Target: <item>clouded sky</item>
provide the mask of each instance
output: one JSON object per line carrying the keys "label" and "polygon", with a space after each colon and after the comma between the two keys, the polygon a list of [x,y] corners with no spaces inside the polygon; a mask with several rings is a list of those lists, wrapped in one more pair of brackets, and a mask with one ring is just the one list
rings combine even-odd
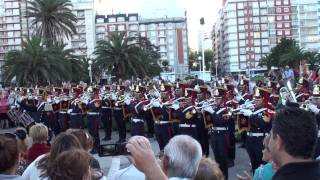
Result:
{"label": "clouded sky", "polygon": [[169,17],[184,16],[184,11],[187,11],[188,24],[189,40],[189,46],[196,50],[198,46],[198,33],[200,29],[200,18],[203,17],[205,18],[205,30],[209,32],[212,30],[213,25],[216,20],[217,14],[222,4],[222,0],[95,0],[96,2],[100,2],[100,4],[96,6],[97,11],[102,14],[121,13],[138,13],[144,18],[148,18],[165,17],[166,15]]}

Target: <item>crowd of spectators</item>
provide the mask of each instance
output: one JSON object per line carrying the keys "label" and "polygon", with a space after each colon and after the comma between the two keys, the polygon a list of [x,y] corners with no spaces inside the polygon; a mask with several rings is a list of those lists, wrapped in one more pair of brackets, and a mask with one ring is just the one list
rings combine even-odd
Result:
{"label": "crowd of spectators", "polygon": [[[23,128],[17,128],[14,133],[4,133],[0,135],[0,179],[5,180],[9,179],[14,180],[35,180],[39,179],[50,180],[83,180],[106,179],[101,169],[98,161],[89,153],[93,146],[93,139],[86,131],[77,129],[72,129],[60,134],[54,138],[51,145],[48,142],[48,129],[43,124],[36,124],[30,128],[29,133]],[[263,164],[253,172],[239,172],[238,179],[248,180],[252,179],[257,180],[299,180],[303,179],[310,180],[320,180],[320,168],[319,161],[313,159],[313,155],[317,141],[318,133],[318,127],[314,116],[310,113],[302,109],[294,107],[284,107],[277,110],[272,120],[272,128],[269,134],[265,138],[263,144],[264,148],[263,153],[263,159],[265,163]],[[142,136],[134,136],[130,138],[125,147],[129,153],[128,158],[131,164],[130,166],[117,172],[114,177],[116,179],[181,180],[221,180],[225,179],[217,163],[210,159],[203,157],[201,146],[196,140],[189,136],[185,135],[177,135],[171,139],[164,149],[160,156],[156,157],[148,139]]]}

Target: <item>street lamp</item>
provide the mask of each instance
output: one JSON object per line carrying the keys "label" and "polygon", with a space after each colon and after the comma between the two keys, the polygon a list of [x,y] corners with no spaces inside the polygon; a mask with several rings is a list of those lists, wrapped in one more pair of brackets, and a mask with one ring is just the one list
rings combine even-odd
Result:
{"label": "street lamp", "polygon": [[199,64],[199,68],[200,66],[199,73],[201,71],[202,67],[201,63],[202,57],[200,55],[198,58]]}
{"label": "street lamp", "polygon": [[91,85],[92,83],[92,62],[93,64],[92,60],[90,60],[88,61],[89,67],[88,68],[89,72],[90,82]]}
{"label": "street lamp", "polygon": [[205,22],[203,16],[200,20],[201,30],[201,43],[202,59],[202,71],[204,72],[206,69],[205,65],[204,50],[204,37],[205,39],[204,34],[204,26]]}
{"label": "street lamp", "polygon": [[218,60],[215,60],[215,74],[217,78],[217,74],[218,64]]}

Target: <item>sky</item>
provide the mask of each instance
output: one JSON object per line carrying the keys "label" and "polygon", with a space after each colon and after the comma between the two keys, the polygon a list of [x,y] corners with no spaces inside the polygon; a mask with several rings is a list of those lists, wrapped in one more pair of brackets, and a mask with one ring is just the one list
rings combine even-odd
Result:
{"label": "sky", "polygon": [[95,7],[97,11],[101,14],[133,13],[138,13],[144,18],[149,18],[166,17],[164,16],[173,17],[184,17],[184,12],[186,9],[187,13],[188,33],[189,45],[192,49],[197,50],[198,46],[198,34],[201,29],[200,22],[200,18],[204,16],[205,22],[204,31],[211,32],[213,25],[216,20],[218,12],[222,5],[222,0],[94,0],[97,2]]}

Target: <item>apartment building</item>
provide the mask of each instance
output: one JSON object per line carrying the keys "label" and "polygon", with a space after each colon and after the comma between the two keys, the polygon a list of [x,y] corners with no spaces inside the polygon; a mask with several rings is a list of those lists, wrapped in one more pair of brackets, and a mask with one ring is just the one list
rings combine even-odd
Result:
{"label": "apartment building", "polygon": [[140,36],[145,37],[149,39],[151,43],[159,47],[159,51],[161,56],[160,63],[158,63],[162,66],[164,62],[168,62],[168,69],[167,71],[175,74],[176,78],[180,78],[185,77],[188,73],[188,46],[187,29],[186,18],[158,18],[156,19],[141,19],[139,22],[139,28]]}
{"label": "apartment building", "polygon": [[176,74],[181,77],[186,75],[188,71],[188,52],[187,29],[186,22],[185,18],[168,18],[146,19],[141,18],[138,14],[117,14],[113,15],[109,15],[105,16],[97,15],[96,18],[96,41],[104,39],[108,40],[108,35],[113,32],[125,32],[128,37],[147,37],[153,45],[159,47],[159,51],[161,56],[159,63],[159,65],[163,67],[164,64],[168,64],[167,71],[172,72]]}
{"label": "apartment building", "polygon": [[316,0],[225,0],[223,6],[218,15],[218,18],[213,30],[215,34],[213,38],[216,52],[215,59],[219,61],[219,65],[222,65],[223,69],[228,72],[237,72],[250,70],[257,71],[264,69],[258,66],[262,57],[268,53],[280,40],[283,37],[296,39],[302,49],[320,51],[320,23],[318,10],[320,6],[320,2]]}
{"label": "apartment building", "polygon": [[4,61],[5,55],[8,51],[16,49],[21,49],[21,47],[23,36],[28,35],[28,28],[26,14],[26,1],[22,0],[0,0],[0,67],[4,65]]}
{"label": "apartment building", "polygon": [[126,33],[126,36],[133,37],[138,37],[139,27],[138,16],[139,15],[135,13],[133,14],[126,14],[106,15],[108,16],[101,15],[97,15],[96,18],[96,41],[103,40],[108,40],[108,36],[113,32],[122,32]]}
{"label": "apartment building", "polygon": [[299,45],[305,49],[315,51],[320,51],[320,1],[318,0],[291,0],[292,18],[292,25],[293,37],[298,41]]}
{"label": "apartment building", "polygon": [[72,0],[73,7],[72,8],[73,13],[77,16],[77,20],[78,20],[75,26],[76,26],[77,34],[74,34],[71,39],[67,40],[67,38],[65,41],[67,45],[67,47],[65,48],[73,49],[75,54],[80,56],[87,57],[92,57],[93,51],[94,53],[95,43],[95,35],[96,37],[95,28],[95,19],[94,0]]}

